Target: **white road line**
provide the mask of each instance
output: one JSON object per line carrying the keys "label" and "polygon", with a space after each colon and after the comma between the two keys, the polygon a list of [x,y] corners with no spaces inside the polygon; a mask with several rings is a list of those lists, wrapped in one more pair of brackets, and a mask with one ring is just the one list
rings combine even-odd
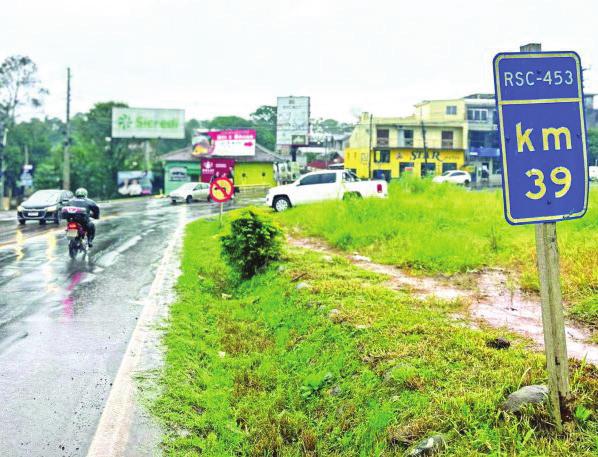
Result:
{"label": "white road line", "polygon": [[143,308],[124,355],[105,406],[101,416],[87,455],[89,457],[122,457],[126,452],[135,400],[135,383],[133,376],[140,361],[145,342],[148,338],[151,326],[155,323],[155,318],[159,309],[159,296],[166,279],[166,273],[169,265],[178,251],[177,244],[181,242],[183,235],[183,230],[186,225],[185,218],[185,212],[181,212],[178,225],[164,252],[163,257],[158,267]]}

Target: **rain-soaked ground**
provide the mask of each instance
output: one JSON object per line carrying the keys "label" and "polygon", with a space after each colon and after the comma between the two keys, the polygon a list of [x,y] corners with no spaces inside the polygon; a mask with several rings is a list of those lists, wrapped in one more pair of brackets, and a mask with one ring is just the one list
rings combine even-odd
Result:
{"label": "rain-soaked ground", "polygon": [[[333,249],[320,240],[305,238],[290,237],[289,242],[293,245],[321,252],[345,256],[353,263],[361,268],[389,276],[387,286],[392,289],[406,290],[419,299],[435,298],[446,300],[461,300],[468,304],[470,316],[494,327],[504,328],[530,338],[538,349],[544,346],[540,300],[538,296],[527,295],[511,285],[505,272],[497,269],[488,269],[474,275],[474,289],[464,289],[454,285],[446,278],[436,278],[410,275],[404,271],[393,266],[374,263],[368,258],[356,253],[349,255]],[[591,332],[573,322],[566,322],[567,356],[598,365],[598,345],[590,342]]]}
{"label": "rain-soaked ground", "polygon": [[[97,224],[97,236],[93,248],[85,259],[69,260],[63,226],[30,224],[18,228],[15,220],[0,220],[0,456],[81,456],[86,454],[111,386],[166,246],[181,222],[216,213],[218,206],[205,203],[171,206],[165,200],[142,199],[103,205],[102,218]],[[235,205],[244,205],[240,199]]]}

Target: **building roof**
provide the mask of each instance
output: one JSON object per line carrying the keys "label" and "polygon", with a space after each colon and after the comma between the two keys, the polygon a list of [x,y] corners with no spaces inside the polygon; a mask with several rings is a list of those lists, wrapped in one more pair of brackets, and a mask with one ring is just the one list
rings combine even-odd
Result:
{"label": "building roof", "polygon": [[[255,156],[216,156],[219,158],[224,158],[233,159],[237,162],[262,163],[275,163],[284,162],[288,160],[278,155],[266,148],[256,143]],[[166,162],[178,161],[185,162],[200,162],[203,156],[194,156],[192,153],[192,145],[184,148],[172,151],[159,157]]]}

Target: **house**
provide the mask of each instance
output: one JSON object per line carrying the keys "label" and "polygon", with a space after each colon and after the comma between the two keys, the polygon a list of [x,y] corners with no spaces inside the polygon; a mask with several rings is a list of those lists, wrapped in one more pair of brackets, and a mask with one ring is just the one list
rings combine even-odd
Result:
{"label": "house", "polygon": [[363,112],[349,139],[349,146],[345,150],[345,168],[350,169],[363,178],[382,178],[386,179],[397,178],[407,173],[419,176],[432,175],[439,175],[447,171],[462,168],[465,162],[465,153],[467,145],[465,104],[463,99],[423,101],[415,106],[416,110],[413,115],[406,117],[377,117]]}
{"label": "house", "polygon": [[191,146],[170,152],[161,157],[164,163],[164,185],[166,195],[170,192],[186,182],[200,182],[202,178],[202,159],[205,167],[207,159],[212,162],[225,163],[231,167],[235,186],[242,192],[251,189],[266,189],[277,184],[279,166],[284,165],[286,161],[261,145],[256,144],[255,155],[251,156],[235,156],[228,157],[220,156],[216,157],[193,154]]}

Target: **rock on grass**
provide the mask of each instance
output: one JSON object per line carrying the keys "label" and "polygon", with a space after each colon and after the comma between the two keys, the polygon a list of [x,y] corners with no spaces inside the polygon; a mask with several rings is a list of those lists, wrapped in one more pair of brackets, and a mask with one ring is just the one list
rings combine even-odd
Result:
{"label": "rock on grass", "polygon": [[446,443],[442,435],[435,435],[419,442],[416,447],[411,450],[408,455],[412,457],[416,457],[431,456],[442,450],[446,449]]}
{"label": "rock on grass", "polygon": [[517,412],[526,404],[536,404],[543,403],[548,397],[548,387],[544,385],[529,385],[531,386],[526,386],[510,394],[501,407],[504,411],[513,412]]}

